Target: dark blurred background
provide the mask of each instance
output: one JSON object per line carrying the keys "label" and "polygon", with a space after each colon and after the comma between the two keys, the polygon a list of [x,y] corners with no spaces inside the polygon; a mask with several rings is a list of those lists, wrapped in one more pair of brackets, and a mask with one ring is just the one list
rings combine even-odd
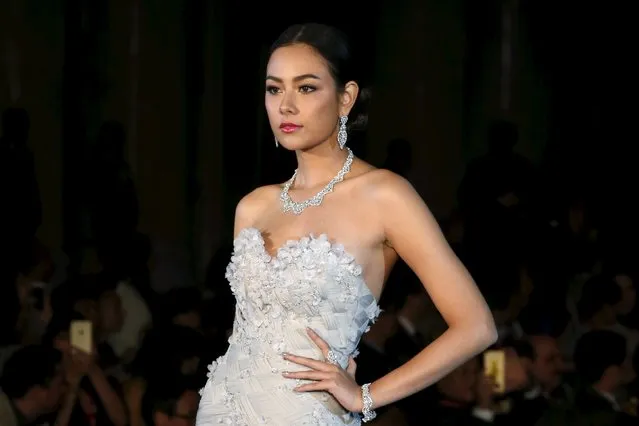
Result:
{"label": "dark blurred background", "polygon": [[[608,421],[621,412],[636,416],[637,388],[631,363],[639,327],[635,298],[638,231],[635,174],[636,68],[631,41],[635,32],[628,2],[587,3],[536,0],[362,1],[291,4],[206,1],[112,0],[4,0],[0,5],[0,106],[3,112],[0,157],[0,363],[13,362],[12,372],[28,370],[28,350],[64,349],[71,320],[86,317],[94,322],[100,370],[111,386],[79,371],[89,403],[76,403],[72,426],[97,416],[99,425],[183,424],[194,402],[208,363],[223,353],[235,308],[223,274],[231,252],[234,207],[242,196],[257,186],[289,179],[296,163],[293,153],[275,148],[263,105],[263,77],[269,45],[289,24],[317,21],[337,26],[351,37],[360,56],[363,82],[374,89],[368,130],[349,139],[357,156],[406,175],[429,205],[454,249],[472,273],[493,309],[502,334],[498,348],[508,351],[526,376],[504,396],[485,391],[470,365],[416,400],[387,410],[389,422],[413,424],[414,409],[427,400],[433,413],[454,425],[488,420],[474,409],[487,407],[504,424],[536,424],[560,400],[568,412],[583,412],[600,395]],[[443,326],[427,297],[415,295],[414,277],[399,264],[382,297],[391,326],[373,328],[368,344],[384,348],[384,362],[362,352],[362,374],[376,371],[370,364],[392,366],[437,336]],[[0,423],[4,426],[3,403],[21,420],[40,423],[58,415],[60,404],[22,404],[34,385],[44,381],[55,399],[50,371],[12,376],[23,387],[1,384]],[[602,344],[623,336],[623,364],[611,350],[585,362],[592,374],[585,374],[573,358],[584,336]],[[422,337],[406,346],[392,341],[409,319],[418,325]],[[541,352],[550,348],[555,359],[540,367]],[[532,389],[542,389],[530,405],[524,395]],[[74,375],[66,368],[65,383]],[[556,389],[574,389],[555,396]]]}

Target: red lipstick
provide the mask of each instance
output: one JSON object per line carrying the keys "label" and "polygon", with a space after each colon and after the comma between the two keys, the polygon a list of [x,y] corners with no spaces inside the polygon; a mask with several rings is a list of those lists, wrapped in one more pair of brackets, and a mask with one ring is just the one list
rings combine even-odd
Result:
{"label": "red lipstick", "polygon": [[302,127],[302,126],[292,123],[288,122],[284,122],[280,124],[280,129],[285,133],[292,133],[296,131],[298,129]]}

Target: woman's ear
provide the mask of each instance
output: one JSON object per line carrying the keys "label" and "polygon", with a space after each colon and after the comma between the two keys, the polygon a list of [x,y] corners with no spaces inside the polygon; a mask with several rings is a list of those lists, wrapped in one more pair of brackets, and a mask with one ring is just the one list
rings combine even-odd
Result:
{"label": "woman's ear", "polygon": [[348,115],[353,107],[359,93],[359,87],[357,83],[352,80],[345,85],[343,93],[340,94],[340,116]]}

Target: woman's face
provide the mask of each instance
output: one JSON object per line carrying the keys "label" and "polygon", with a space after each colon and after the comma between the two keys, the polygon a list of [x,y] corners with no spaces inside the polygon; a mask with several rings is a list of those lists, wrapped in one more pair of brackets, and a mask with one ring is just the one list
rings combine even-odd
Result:
{"label": "woman's face", "polygon": [[339,117],[348,114],[357,95],[357,84],[350,82],[343,91],[338,89],[325,60],[312,48],[302,43],[276,49],[271,56],[267,67],[265,104],[272,131],[279,142],[286,148],[292,150],[312,148],[330,139],[336,139]]}

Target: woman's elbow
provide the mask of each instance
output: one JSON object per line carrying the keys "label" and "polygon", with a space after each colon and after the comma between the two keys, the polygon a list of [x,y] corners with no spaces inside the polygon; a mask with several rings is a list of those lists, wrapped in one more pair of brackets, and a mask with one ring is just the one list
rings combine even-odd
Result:
{"label": "woman's elbow", "polygon": [[449,324],[449,329],[454,330],[460,337],[464,341],[468,343],[474,352],[478,353],[483,351],[492,345],[497,341],[498,335],[496,327],[492,317],[487,318],[489,319],[481,320],[475,320],[471,321],[465,320],[463,322],[454,324]]}
{"label": "woman's elbow", "polygon": [[484,319],[476,319],[471,321],[465,320],[455,328],[464,336],[464,340],[471,342],[477,352],[481,352],[495,343],[498,339],[498,335],[496,325],[491,315]]}
{"label": "woman's elbow", "polygon": [[498,332],[494,321],[492,316],[488,316],[488,318],[482,321],[479,321],[474,324],[475,329],[475,333],[478,337],[478,344],[482,347],[481,350],[488,348],[496,342],[498,338]]}

